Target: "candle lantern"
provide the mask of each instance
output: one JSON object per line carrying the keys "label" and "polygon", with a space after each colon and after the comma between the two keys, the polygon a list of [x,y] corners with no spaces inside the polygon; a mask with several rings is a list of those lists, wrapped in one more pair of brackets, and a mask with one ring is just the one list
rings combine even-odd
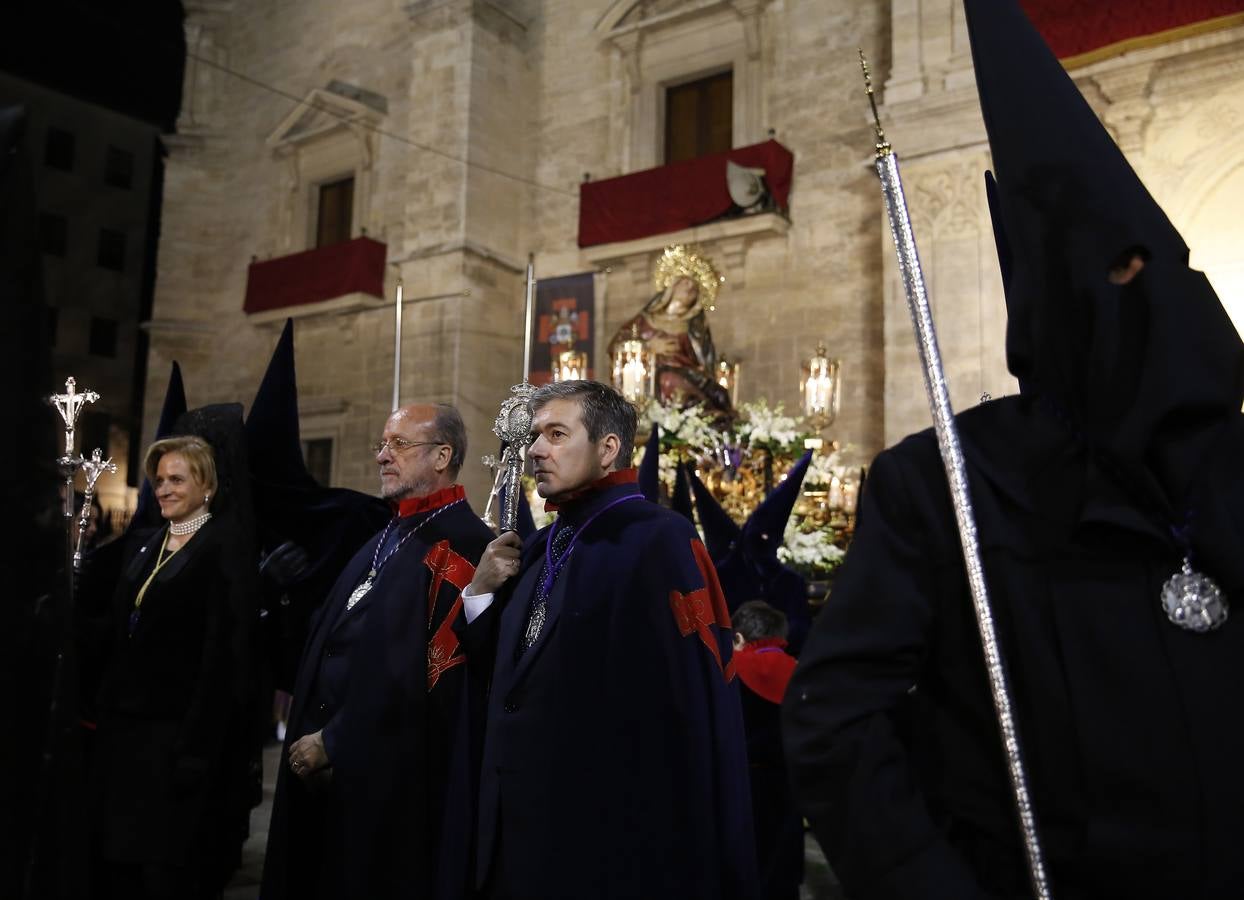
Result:
{"label": "candle lantern", "polygon": [[738,406],[738,392],[740,372],[740,365],[737,361],[732,363],[724,356],[718,360],[715,375],[716,382],[726,391],[733,406]]}
{"label": "candle lantern", "polygon": [[655,386],[656,364],[655,355],[643,340],[639,338],[637,326],[633,326],[631,337],[620,344],[613,357],[613,386],[631,403],[642,404],[655,395]]}
{"label": "candle lantern", "polygon": [[822,428],[832,423],[839,412],[841,390],[840,381],[840,360],[829,358],[823,343],[818,343],[815,355],[803,365],[801,387],[804,415]]}
{"label": "candle lantern", "polygon": [[588,362],[586,353],[572,348],[553,352],[553,357],[551,371],[553,381],[558,382],[574,380],[583,380],[588,378]]}

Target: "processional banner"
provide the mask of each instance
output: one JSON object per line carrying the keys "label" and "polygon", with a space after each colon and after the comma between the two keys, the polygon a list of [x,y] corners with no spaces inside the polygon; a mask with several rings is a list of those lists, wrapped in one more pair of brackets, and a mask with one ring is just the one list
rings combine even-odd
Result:
{"label": "processional banner", "polygon": [[595,369],[593,338],[595,295],[595,280],[593,271],[536,281],[535,326],[532,337],[530,382],[536,386],[552,381],[555,365],[563,371],[563,377],[593,378]]}

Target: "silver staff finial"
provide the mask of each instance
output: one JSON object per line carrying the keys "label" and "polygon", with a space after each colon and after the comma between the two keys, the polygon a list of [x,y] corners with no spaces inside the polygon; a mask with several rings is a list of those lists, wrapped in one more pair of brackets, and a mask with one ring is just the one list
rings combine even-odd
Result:
{"label": "silver staff finial", "polygon": [[83,506],[79,518],[79,525],[73,560],[74,570],[80,569],[82,556],[81,552],[83,536],[92,514],[93,498],[96,483],[100,475],[106,471],[115,475],[117,467],[111,458],[103,461],[101,449],[95,448],[89,460],[82,460],[80,465],[85,477],[85,486]]}
{"label": "silver staff finial", "polygon": [[[531,441],[530,431],[533,419],[530,401],[536,389],[530,382],[530,359],[535,293],[534,255],[529,254],[525,282],[523,380],[510,388],[511,396],[503,401],[492,430],[503,443],[502,458],[496,463],[497,473],[483,520],[492,527],[491,514],[492,503],[504,484],[505,490],[504,501],[501,506],[499,528],[501,532],[516,530],[519,494],[522,489],[521,478],[527,448]],[[490,458],[486,458],[485,465],[491,464]]]}
{"label": "silver staff finial", "polygon": [[863,49],[858,47],[860,63],[865,84],[866,92],[873,117],[876,136],[875,149],[878,158],[888,155],[893,151],[886,137],[880,119],[879,113],[871,80],[871,74]]}
{"label": "silver staff finial", "polygon": [[99,398],[99,394],[92,390],[87,390],[78,394],[76,387],[76,380],[71,376],[65,381],[65,394],[52,394],[49,401],[57,410],[61,416],[65,426],[66,439],[65,458],[73,457],[74,449],[74,437],[77,421],[84,403],[95,403]]}

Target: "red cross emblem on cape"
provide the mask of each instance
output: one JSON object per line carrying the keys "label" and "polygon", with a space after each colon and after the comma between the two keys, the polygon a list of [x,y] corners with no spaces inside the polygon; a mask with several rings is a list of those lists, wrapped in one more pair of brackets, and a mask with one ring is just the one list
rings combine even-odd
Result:
{"label": "red cross emblem on cape", "polygon": [[443,673],[449,669],[466,662],[466,657],[460,650],[459,639],[452,629],[452,625],[462,609],[461,591],[470,583],[474,573],[474,566],[452,549],[448,540],[442,540],[429,549],[423,560],[431,573],[427,597],[428,617],[428,629],[432,630],[439,595],[447,583],[456,589],[448,611],[430,636],[427,648],[428,672],[428,691],[432,690]]}
{"label": "red cross emblem on cape", "polygon": [[728,684],[735,675],[733,658],[723,666],[721,648],[712,626],[717,626],[729,632],[732,627],[724,595],[721,589],[715,568],[704,545],[698,540],[691,540],[691,547],[694,558],[704,582],[704,586],[685,594],[675,590],[670,590],[670,605],[680,634],[685,638],[695,633],[713,656],[724,679]]}

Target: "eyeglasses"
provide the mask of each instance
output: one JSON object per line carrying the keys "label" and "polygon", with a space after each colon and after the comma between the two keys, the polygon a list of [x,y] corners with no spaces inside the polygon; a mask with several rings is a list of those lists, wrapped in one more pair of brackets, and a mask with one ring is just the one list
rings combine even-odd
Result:
{"label": "eyeglasses", "polygon": [[409,441],[399,437],[373,443],[370,448],[375,455],[380,455],[386,448],[397,454],[402,453],[409,449],[420,446],[430,445],[435,446],[440,446],[443,442],[417,441]]}

